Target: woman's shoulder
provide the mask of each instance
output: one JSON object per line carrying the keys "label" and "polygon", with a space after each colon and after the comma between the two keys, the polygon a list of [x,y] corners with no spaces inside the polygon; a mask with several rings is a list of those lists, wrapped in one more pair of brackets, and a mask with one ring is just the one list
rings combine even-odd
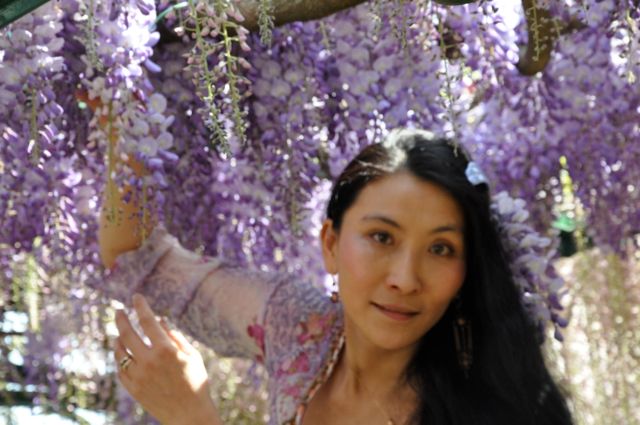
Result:
{"label": "woman's shoulder", "polygon": [[282,351],[291,350],[316,344],[328,344],[333,330],[340,315],[339,307],[331,301],[325,289],[294,275],[282,275],[282,280],[272,292],[268,301],[265,313],[264,324],[270,328],[272,343],[278,345],[273,347],[271,351],[277,354],[281,350],[277,348],[282,347]]}
{"label": "woman's shoulder", "polygon": [[265,320],[266,332],[265,349],[268,360],[267,369],[272,386],[272,413],[277,414],[280,419],[286,419],[304,399],[311,389],[314,382],[320,379],[331,355],[332,349],[341,333],[342,325],[342,317],[339,305],[332,302],[325,289],[291,277],[289,281],[279,286],[272,295],[267,310]]}

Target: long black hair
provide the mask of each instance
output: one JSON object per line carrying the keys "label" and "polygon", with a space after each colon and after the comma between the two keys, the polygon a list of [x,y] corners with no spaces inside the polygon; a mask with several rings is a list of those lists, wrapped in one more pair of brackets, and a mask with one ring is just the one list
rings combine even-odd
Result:
{"label": "long black hair", "polygon": [[[453,197],[463,212],[465,227],[466,277],[457,301],[451,304],[440,321],[421,338],[416,351],[405,372],[405,378],[418,394],[419,404],[412,418],[412,423],[418,425],[570,425],[572,420],[564,398],[545,366],[536,327],[523,308],[490,208],[490,193],[486,184],[472,185],[464,173],[471,158],[463,147],[420,130],[393,131],[384,142],[365,147],[347,166],[334,185],[327,211],[327,217],[332,220],[334,229],[339,232],[344,214],[367,184],[392,173],[407,171],[419,178],[439,185]],[[466,370],[460,365],[453,332],[453,319],[463,315],[471,324],[472,367]]]}

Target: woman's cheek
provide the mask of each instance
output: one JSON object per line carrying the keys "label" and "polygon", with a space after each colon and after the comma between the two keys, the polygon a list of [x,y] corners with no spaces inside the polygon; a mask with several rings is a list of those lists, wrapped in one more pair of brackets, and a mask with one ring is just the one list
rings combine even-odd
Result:
{"label": "woman's cheek", "polygon": [[458,259],[436,260],[430,259],[425,261],[421,272],[423,282],[430,288],[429,292],[433,294],[437,294],[435,300],[447,301],[454,296],[458,292],[464,281],[465,273],[466,268],[463,261]]}
{"label": "woman's cheek", "polygon": [[356,235],[345,239],[344,245],[340,252],[341,260],[349,276],[360,281],[368,274],[368,272],[375,263],[376,255],[374,250],[368,240],[363,237]]}
{"label": "woman's cheek", "polygon": [[460,282],[461,286],[466,277],[466,262],[464,258],[460,258],[457,263],[457,267],[456,272],[457,281]]}
{"label": "woman's cheek", "polygon": [[454,263],[450,265],[450,266],[443,275],[447,277],[447,288],[449,293],[454,295],[458,292],[462,285],[464,281],[466,273],[466,268],[464,260],[460,259]]}

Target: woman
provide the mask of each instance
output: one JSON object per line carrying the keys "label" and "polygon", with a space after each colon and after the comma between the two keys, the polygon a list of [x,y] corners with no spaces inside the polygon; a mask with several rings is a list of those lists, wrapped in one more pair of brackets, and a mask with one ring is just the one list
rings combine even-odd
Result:
{"label": "woman", "polygon": [[[123,227],[101,230],[103,259],[109,267],[119,255],[108,285],[111,294],[126,301],[132,292],[144,293],[157,313],[171,316],[178,326],[223,355],[253,357],[264,362],[270,378],[270,424],[460,424],[550,424],[557,425],[573,423],[564,400],[545,367],[535,328],[524,310],[490,212],[490,198],[485,181],[461,147],[419,131],[405,130],[392,133],[384,143],[367,147],[346,167],[334,186],[320,237],[326,272],[337,276],[337,292],[330,297],[293,277],[240,270],[186,251],[160,227],[137,249],[109,246]],[[137,296],[133,301],[150,344],[144,344],[122,312],[116,317],[120,334],[115,352],[123,384],[146,409],[164,423],[221,424],[208,393],[206,373],[196,352],[181,335],[158,323],[145,300]]]}

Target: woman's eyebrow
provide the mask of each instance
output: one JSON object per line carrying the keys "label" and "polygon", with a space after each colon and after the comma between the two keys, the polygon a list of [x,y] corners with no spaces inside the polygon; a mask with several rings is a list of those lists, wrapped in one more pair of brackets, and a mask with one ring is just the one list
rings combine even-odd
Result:
{"label": "woman's eyebrow", "polygon": [[463,234],[463,233],[462,229],[458,226],[451,224],[447,225],[446,225],[438,227],[434,229],[429,233],[432,234],[448,232],[453,232]]}
{"label": "woman's eyebrow", "polygon": [[[402,229],[402,226],[394,220],[390,218],[383,215],[365,215],[362,219],[362,221],[368,221],[372,220],[381,221],[395,228]],[[438,227],[430,231],[429,234],[433,234],[449,232],[453,232],[463,234],[462,228],[454,224],[446,224]]]}
{"label": "woman's eyebrow", "polygon": [[388,217],[381,215],[365,215],[362,219],[362,221],[368,221],[372,220],[381,221],[399,229],[402,229],[402,226],[392,219]]}

